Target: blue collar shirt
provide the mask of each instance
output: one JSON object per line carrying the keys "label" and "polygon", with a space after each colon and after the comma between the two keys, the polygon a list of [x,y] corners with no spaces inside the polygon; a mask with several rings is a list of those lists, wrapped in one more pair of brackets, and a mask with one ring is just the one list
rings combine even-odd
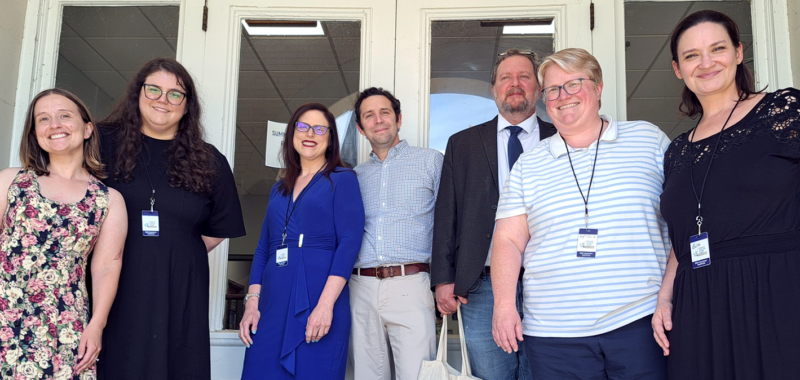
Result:
{"label": "blue collar shirt", "polygon": [[365,230],[361,250],[355,268],[370,268],[385,265],[394,265],[410,263],[429,263],[431,255],[434,208],[439,186],[443,154],[433,149],[410,146],[404,139],[390,149],[385,160],[381,161],[373,151],[369,159],[355,168],[359,182],[366,215]]}

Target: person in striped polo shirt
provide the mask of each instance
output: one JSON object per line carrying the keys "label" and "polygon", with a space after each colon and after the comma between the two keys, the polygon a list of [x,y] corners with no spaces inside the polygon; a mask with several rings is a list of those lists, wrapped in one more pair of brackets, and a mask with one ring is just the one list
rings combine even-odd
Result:
{"label": "person in striped polo shirt", "polygon": [[[521,156],[511,172],[501,195],[496,217],[497,227],[493,242],[491,267],[495,273],[494,294],[493,335],[496,343],[507,352],[517,351],[522,340],[535,379],[664,379],[665,360],[657,344],[653,343],[650,322],[670,248],[666,225],[658,209],[663,180],[663,155],[670,141],[657,126],[643,121],[619,122],[599,113],[603,86],[601,69],[596,59],[583,49],[570,48],[558,52],[544,59],[538,74],[547,111],[558,132]],[[523,285],[524,317],[521,321],[514,305],[516,280],[520,267],[524,268]]]}

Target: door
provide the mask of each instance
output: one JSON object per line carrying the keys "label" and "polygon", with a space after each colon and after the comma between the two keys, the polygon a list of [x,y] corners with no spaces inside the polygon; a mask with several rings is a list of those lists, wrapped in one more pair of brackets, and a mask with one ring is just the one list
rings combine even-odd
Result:
{"label": "door", "polygon": [[279,163],[274,162],[279,152],[282,128],[269,131],[270,125],[286,123],[297,107],[308,102],[322,103],[336,115],[343,157],[351,166],[358,163],[359,144],[363,143],[356,131],[351,112],[353,101],[359,90],[368,86],[381,86],[393,91],[395,23],[395,0],[341,0],[334,3],[312,0],[269,2],[261,0],[208,0],[208,25],[202,79],[197,81],[203,87],[205,120],[208,137],[228,158],[232,166],[249,236],[233,240],[210,255],[211,283],[212,377],[216,379],[235,379],[241,375],[244,347],[235,332],[243,311],[242,298],[249,284],[249,273],[271,189],[279,175]]}
{"label": "door", "polygon": [[[613,41],[613,25],[593,27],[593,2],[585,0],[501,0],[488,3],[482,0],[420,0],[422,1],[398,1],[397,21],[396,68],[394,75],[396,95],[403,103],[404,130],[401,134],[410,144],[443,150],[447,139],[453,132],[490,119],[497,114],[490,91],[490,72],[498,54],[513,47],[536,52],[540,60],[549,54],[567,47],[581,47],[596,55],[604,69],[612,72],[604,75],[606,86],[603,94],[604,104],[615,104],[611,101],[616,95],[614,68],[615,54],[599,47],[614,46],[605,42],[595,45],[594,41]],[[509,26],[540,26],[544,28],[512,31]],[[610,0],[597,0],[599,8]],[[480,108],[483,112],[472,112]],[[449,120],[457,124],[451,126]]]}

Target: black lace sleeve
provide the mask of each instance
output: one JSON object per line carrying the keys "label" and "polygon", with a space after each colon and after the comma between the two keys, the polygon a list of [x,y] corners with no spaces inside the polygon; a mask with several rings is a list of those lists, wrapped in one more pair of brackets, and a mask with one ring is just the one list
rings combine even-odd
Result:
{"label": "black lace sleeve", "polygon": [[672,141],[665,152],[664,163],[664,173],[665,179],[664,183],[665,185],[671,173],[688,163],[687,148],[688,150],[688,132],[687,132],[680,135]]}
{"label": "black lace sleeve", "polygon": [[[793,88],[788,88],[766,94],[762,100],[739,122],[722,132],[719,148],[716,155],[724,155],[742,145],[749,143],[759,136],[767,136],[781,143],[795,156],[800,157],[800,90]],[[673,173],[679,172],[691,163],[694,165],[708,161],[716,143],[716,135],[690,144],[688,138],[689,131],[677,137],[671,144],[665,153],[664,167],[665,183]]]}
{"label": "black lace sleeve", "polygon": [[768,102],[762,102],[757,111],[757,123],[762,127],[757,129],[763,133],[770,133],[774,138],[780,142],[788,145],[796,153],[800,153],[800,90],[793,88],[786,88],[767,95],[770,98]]}

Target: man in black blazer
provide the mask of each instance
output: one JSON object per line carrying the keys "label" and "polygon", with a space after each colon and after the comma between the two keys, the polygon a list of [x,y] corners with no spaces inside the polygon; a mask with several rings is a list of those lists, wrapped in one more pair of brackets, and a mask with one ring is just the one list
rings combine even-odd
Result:
{"label": "man in black blazer", "polygon": [[[458,302],[462,304],[461,312],[473,375],[483,379],[530,379],[531,375],[523,349],[513,354],[507,354],[494,343],[492,335],[492,315],[493,303],[489,257],[499,195],[510,170],[520,152],[531,150],[540,140],[555,134],[555,127],[535,117],[535,105],[540,93],[536,75],[536,61],[533,53],[510,49],[498,57],[492,72],[491,87],[500,114],[492,120],[457,133],[450,137],[446,148],[434,218],[433,247],[431,266],[431,283],[435,287],[437,304],[441,313],[447,315],[455,312]],[[522,317],[521,283],[518,287],[517,307]]]}

